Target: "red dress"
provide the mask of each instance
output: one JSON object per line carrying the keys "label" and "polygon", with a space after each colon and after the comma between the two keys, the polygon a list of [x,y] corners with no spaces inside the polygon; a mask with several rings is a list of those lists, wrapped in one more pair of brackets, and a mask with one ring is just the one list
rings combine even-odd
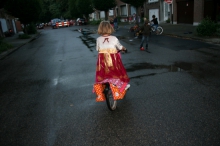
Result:
{"label": "red dress", "polygon": [[112,36],[107,36],[109,37],[101,37],[97,38],[97,51],[99,51],[96,67],[96,71],[95,84],[100,84],[108,82],[109,83],[114,85],[118,88],[120,92],[123,92],[129,81],[129,78],[123,65],[120,54],[119,52],[117,51],[122,49],[122,45],[121,45],[116,37]]}

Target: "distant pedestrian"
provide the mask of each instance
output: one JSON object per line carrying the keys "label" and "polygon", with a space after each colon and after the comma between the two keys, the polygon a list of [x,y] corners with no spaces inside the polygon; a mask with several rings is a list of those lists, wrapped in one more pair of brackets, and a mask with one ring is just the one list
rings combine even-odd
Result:
{"label": "distant pedestrian", "polygon": [[136,23],[136,14],[134,12],[133,17],[133,22]]}
{"label": "distant pedestrian", "polygon": [[138,14],[138,19],[137,17],[138,20],[139,25],[141,21],[141,18]]}
{"label": "distant pedestrian", "polygon": [[144,47],[143,46],[145,40],[146,42],[145,48],[147,52],[148,50],[148,45],[149,37],[151,29],[151,27],[148,23],[150,22],[146,19],[143,26],[140,28],[140,30],[142,33],[142,38],[140,46],[140,50],[144,50]]}
{"label": "distant pedestrian", "polygon": [[114,28],[115,30],[118,29],[118,20],[117,16],[114,16]]}
{"label": "distant pedestrian", "polygon": [[130,14],[129,19],[129,24],[133,23],[132,22],[132,16]]}
{"label": "distant pedestrian", "polygon": [[111,17],[110,22],[111,25],[114,29],[114,21]]}

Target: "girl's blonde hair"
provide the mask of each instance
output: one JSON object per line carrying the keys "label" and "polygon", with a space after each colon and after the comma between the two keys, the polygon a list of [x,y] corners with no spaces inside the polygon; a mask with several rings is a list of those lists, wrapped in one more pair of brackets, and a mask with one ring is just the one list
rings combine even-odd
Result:
{"label": "girl's blonde hair", "polygon": [[100,35],[109,34],[109,35],[113,33],[114,31],[114,29],[108,21],[103,21],[99,24],[98,31],[99,36]]}

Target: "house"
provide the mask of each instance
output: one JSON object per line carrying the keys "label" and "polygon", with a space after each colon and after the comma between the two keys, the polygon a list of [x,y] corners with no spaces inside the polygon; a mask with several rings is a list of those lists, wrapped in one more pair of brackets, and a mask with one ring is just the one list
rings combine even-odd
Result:
{"label": "house", "polygon": [[[189,24],[196,25],[200,24],[202,20],[206,17],[210,17],[213,21],[220,21],[220,1],[218,0],[146,0],[146,2],[142,6],[138,8],[137,15],[141,17],[141,18],[145,17],[149,19],[150,20],[152,19],[152,15],[155,15],[158,19],[159,23],[163,23],[167,20],[170,19],[172,24]],[[130,17],[134,14],[136,14],[136,8],[129,4],[123,2],[119,0],[116,0],[117,4],[117,6],[111,10],[111,14],[113,9],[113,15],[118,16],[121,20],[121,22],[127,22],[129,17]],[[98,11],[93,14],[92,13],[91,18],[97,20],[103,18],[104,18],[104,13]],[[167,3],[166,1],[172,1],[172,4]],[[109,14],[109,16],[113,16],[112,15]]]}
{"label": "house", "polygon": [[[146,18],[151,19],[152,15],[156,15],[159,21],[163,22],[167,20],[170,14],[170,9],[169,4],[165,3],[164,1],[158,0],[146,0],[145,4],[144,2],[143,5],[144,6],[139,7],[137,11],[135,7],[129,4],[123,2],[119,0],[116,0],[117,4],[117,6],[111,10],[110,9],[109,17],[113,16],[117,16],[119,17],[121,22],[127,22],[129,19],[129,17],[134,17],[134,16],[137,12],[137,15],[141,18],[148,17]],[[104,13],[102,12],[97,11],[90,15],[91,18],[96,20],[104,18]]]}
{"label": "house", "polygon": [[10,30],[8,29],[10,29],[15,33],[17,33],[17,29],[16,20],[14,17],[9,15],[5,13],[4,9],[0,9],[0,37],[5,37],[4,33]]}

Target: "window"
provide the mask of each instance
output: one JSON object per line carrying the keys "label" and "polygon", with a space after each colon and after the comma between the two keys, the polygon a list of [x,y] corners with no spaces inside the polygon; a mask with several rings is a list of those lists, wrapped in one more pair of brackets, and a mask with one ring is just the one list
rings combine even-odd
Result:
{"label": "window", "polygon": [[158,2],[158,0],[148,0],[149,3]]}
{"label": "window", "polygon": [[113,10],[109,10],[109,16],[113,16],[114,15]]}
{"label": "window", "polygon": [[120,5],[121,10],[121,14],[122,16],[126,16],[127,14],[127,12],[126,5],[122,5],[121,7]]}
{"label": "window", "polygon": [[131,6],[131,15],[136,14],[136,8],[133,6]]}

